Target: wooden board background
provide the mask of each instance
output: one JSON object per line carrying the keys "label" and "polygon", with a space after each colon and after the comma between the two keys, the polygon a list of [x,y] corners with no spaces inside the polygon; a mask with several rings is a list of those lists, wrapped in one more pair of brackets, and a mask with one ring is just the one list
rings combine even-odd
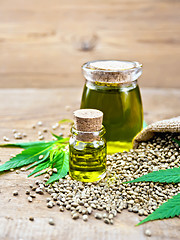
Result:
{"label": "wooden board background", "polygon": [[15,87],[43,87],[47,88],[73,86],[81,86],[83,83],[80,66],[85,62],[89,60],[102,59],[122,59],[137,60],[143,63],[144,67],[144,72],[140,82],[141,86],[152,87],[180,87],[179,72],[180,42],[180,16],[179,12],[180,6],[180,1],[176,0],[93,0],[89,1],[85,0],[33,0],[29,1],[21,0],[0,0],[0,88]]}

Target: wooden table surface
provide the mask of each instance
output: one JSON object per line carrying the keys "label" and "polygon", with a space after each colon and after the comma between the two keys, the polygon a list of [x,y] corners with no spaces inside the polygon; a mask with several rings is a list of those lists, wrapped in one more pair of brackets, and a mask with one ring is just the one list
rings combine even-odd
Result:
{"label": "wooden table surface", "polygon": [[[34,178],[27,178],[27,173],[23,172],[19,174],[13,172],[0,176],[0,239],[17,240],[47,239],[86,240],[96,239],[105,240],[114,240],[118,239],[123,240],[130,239],[136,240],[149,239],[144,234],[145,229],[150,229],[152,233],[151,239],[155,240],[166,239],[177,239],[180,235],[180,219],[176,218],[148,223],[138,227],[134,226],[144,217],[140,217],[136,214],[124,210],[115,220],[114,225],[106,225],[102,222],[90,218],[88,222],[84,222],[81,220],[72,220],[68,211],[61,213],[56,206],[52,209],[46,208],[46,198],[48,194],[37,196],[33,203],[28,203],[25,191],[28,187],[30,183],[34,182]],[[3,136],[9,137],[11,141],[14,141],[12,131],[15,128],[20,131],[28,134],[27,140],[37,140],[37,130],[33,130],[32,125],[37,123],[39,120],[43,121],[44,126],[50,127],[59,120],[65,118],[72,118],[72,112],[79,107],[81,92],[81,88],[64,88],[60,89],[0,89],[0,138],[2,143]],[[179,103],[180,101],[180,90],[172,89],[142,89],[142,94],[144,106],[145,119],[148,123],[166,118],[180,115]],[[18,149],[0,149],[0,159],[2,163],[9,159],[11,154],[15,154],[21,150]],[[48,225],[48,220],[50,217],[54,218],[55,226]],[[19,194],[16,198],[11,194],[14,190],[18,190]],[[29,221],[30,215],[35,218],[34,222]],[[46,140],[50,139],[50,135],[47,135]],[[71,106],[68,112],[66,106]]]}

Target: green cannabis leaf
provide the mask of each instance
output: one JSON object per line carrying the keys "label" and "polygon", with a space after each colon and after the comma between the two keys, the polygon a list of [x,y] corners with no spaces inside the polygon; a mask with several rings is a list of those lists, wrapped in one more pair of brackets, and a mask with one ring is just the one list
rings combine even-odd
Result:
{"label": "green cannabis leaf", "polygon": [[53,174],[46,183],[47,184],[51,183],[58,180],[58,179],[62,178],[66,176],[68,171],[69,171],[69,154],[66,150],[62,150],[62,152],[56,152],[55,156],[51,162],[52,166],[52,167],[57,169],[57,173]]}
{"label": "green cannabis leaf", "polygon": [[[46,173],[47,168],[57,168],[57,173],[54,173],[48,181],[50,183],[57,180],[62,177],[66,176],[69,170],[69,157],[68,153],[66,149],[69,138],[63,138],[52,133],[53,136],[57,139],[56,141],[44,142],[32,142],[22,143],[8,144],[4,144],[0,145],[0,147],[16,147],[25,148],[22,152],[0,166],[0,173],[2,172],[21,167],[31,164],[27,169],[27,170],[32,168],[35,167],[35,169],[27,176],[29,177],[35,174],[35,178],[36,177],[42,174]],[[42,159],[38,159],[40,155],[44,155]]]}
{"label": "green cannabis leaf", "polygon": [[62,137],[57,135],[53,133],[51,133],[57,140],[61,140],[62,138]]}
{"label": "green cannabis leaf", "polygon": [[32,172],[27,176],[29,177],[36,173],[41,171],[44,170],[50,166],[50,162],[48,159],[47,161],[39,163],[37,167],[32,171],[34,172]]}
{"label": "green cannabis leaf", "polygon": [[35,162],[36,161],[38,161],[40,155],[44,155],[52,148],[52,144],[46,143],[46,145],[42,146],[37,146],[28,148],[23,151],[19,154],[14,157],[2,165],[0,167],[0,172],[9,170],[12,168],[17,168],[28,165]]}
{"label": "green cannabis leaf", "polygon": [[63,119],[59,121],[59,124],[66,123],[73,123],[73,120],[71,119]]}
{"label": "green cannabis leaf", "polygon": [[163,204],[151,214],[143,220],[137,224],[137,226],[149,221],[161,219],[170,218],[180,215],[180,193],[176,195]]}
{"label": "green cannabis leaf", "polygon": [[[26,149],[29,148],[34,147],[38,146],[36,147],[41,147],[42,145],[42,147],[47,145],[47,143],[48,142],[43,141],[39,142],[40,141],[35,142],[31,142],[17,143],[4,144],[0,144],[0,147],[11,147],[16,148],[14,147]],[[49,145],[55,143],[55,141],[51,141],[49,142],[48,143]],[[58,137],[62,139],[64,138],[60,137]]]}
{"label": "green cannabis leaf", "polygon": [[32,164],[25,170],[28,170],[43,162],[46,161],[49,156],[49,151],[48,151],[41,160],[39,160],[33,164]]}
{"label": "green cannabis leaf", "polygon": [[142,176],[136,179],[126,182],[124,183],[129,183],[140,182],[144,181],[148,182],[153,181],[151,182],[170,183],[179,183],[180,181],[180,167],[178,168],[169,169],[163,170],[155,171]]}

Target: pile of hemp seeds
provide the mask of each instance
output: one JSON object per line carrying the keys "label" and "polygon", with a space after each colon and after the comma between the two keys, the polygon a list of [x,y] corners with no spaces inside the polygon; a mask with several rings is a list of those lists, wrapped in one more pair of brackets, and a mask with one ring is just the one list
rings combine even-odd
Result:
{"label": "pile of hemp seeds", "polygon": [[[128,152],[116,153],[117,154],[107,156],[107,173],[105,178],[98,182],[92,183],[84,183],[72,180],[68,174],[65,178],[46,186],[45,183],[56,169],[49,169],[42,180],[36,180],[34,184],[30,184],[30,189],[26,190],[27,197],[29,202],[33,202],[33,198],[38,194],[44,194],[46,191],[50,196],[46,200],[46,204],[48,208],[52,208],[56,205],[58,206],[60,212],[69,211],[72,219],[81,219],[86,222],[90,216],[91,216],[107,224],[113,224],[117,214],[121,213],[123,209],[136,213],[140,216],[146,216],[151,213],[170,198],[180,192],[180,184],[173,184],[146,182],[122,184],[124,182],[137,178],[150,172],[169,168],[180,167],[180,161],[179,148],[178,144],[173,141],[173,139],[180,139],[179,134],[165,133],[159,133],[154,136],[154,138],[146,142],[141,142],[137,149],[133,149]],[[54,225],[53,220],[49,224]]]}

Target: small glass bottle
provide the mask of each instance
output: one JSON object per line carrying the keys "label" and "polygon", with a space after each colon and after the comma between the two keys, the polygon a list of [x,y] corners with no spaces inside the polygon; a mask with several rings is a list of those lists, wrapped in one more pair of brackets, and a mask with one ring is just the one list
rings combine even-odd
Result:
{"label": "small glass bottle", "polygon": [[69,143],[69,173],[72,178],[79,181],[86,182],[94,182],[99,180],[105,177],[106,171],[106,140],[104,139],[105,129],[102,125],[103,115],[101,111],[93,109],[82,109],[74,112],[75,122],[74,120],[74,125],[71,130],[72,134]]}
{"label": "small glass bottle", "polygon": [[94,108],[104,112],[103,124],[106,130],[105,137],[107,141],[107,153],[113,153],[128,150],[132,148],[132,141],[136,134],[142,130],[143,124],[143,112],[140,92],[137,80],[142,72],[142,64],[137,62],[108,60],[93,61],[85,63],[82,67],[83,73],[86,80],[81,102],[81,108]]}

